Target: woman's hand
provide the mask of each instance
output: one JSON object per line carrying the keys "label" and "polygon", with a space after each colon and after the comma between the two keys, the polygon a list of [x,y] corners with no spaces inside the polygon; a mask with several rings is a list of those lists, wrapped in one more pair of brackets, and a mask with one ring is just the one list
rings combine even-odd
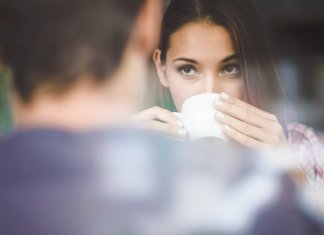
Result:
{"label": "woman's hand", "polygon": [[150,108],[136,114],[132,119],[132,120],[137,122],[143,127],[148,129],[183,138],[187,137],[187,131],[185,130],[181,121],[177,119],[177,117],[171,112],[165,109],[156,106],[151,108]]}
{"label": "woman's hand", "polygon": [[225,126],[223,126],[223,132],[231,139],[245,146],[260,149],[267,149],[278,146],[282,144],[286,144],[287,140],[283,128],[275,115],[263,111],[236,98],[230,96],[223,92],[219,101],[215,101],[215,106],[218,111],[216,114],[216,120]]}

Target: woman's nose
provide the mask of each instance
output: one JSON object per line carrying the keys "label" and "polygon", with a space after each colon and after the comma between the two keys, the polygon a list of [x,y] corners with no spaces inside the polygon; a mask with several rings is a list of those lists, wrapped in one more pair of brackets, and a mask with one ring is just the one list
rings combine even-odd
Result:
{"label": "woman's nose", "polygon": [[207,77],[206,77],[204,86],[205,92],[206,93],[219,93],[221,92],[221,88],[220,83],[216,77],[214,76],[209,76]]}

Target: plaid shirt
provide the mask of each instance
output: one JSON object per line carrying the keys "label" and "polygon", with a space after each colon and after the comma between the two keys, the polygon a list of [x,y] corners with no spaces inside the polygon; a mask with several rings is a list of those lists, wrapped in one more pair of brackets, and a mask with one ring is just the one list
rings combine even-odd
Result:
{"label": "plaid shirt", "polygon": [[297,123],[292,123],[288,125],[288,141],[292,149],[294,157],[297,157],[297,160],[303,172],[304,172],[310,183],[313,186],[324,183],[324,145],[319,138],[315,133],[314,130],[301,124]]}

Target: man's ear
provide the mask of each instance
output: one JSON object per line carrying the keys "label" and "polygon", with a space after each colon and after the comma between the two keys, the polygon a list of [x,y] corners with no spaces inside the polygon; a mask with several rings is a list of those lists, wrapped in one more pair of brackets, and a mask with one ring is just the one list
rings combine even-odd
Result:
{"label": "man's ear", "polygon": [[161,60],[161,51],[158,49],[156,49],[153,54],[153,60],[155,64],[158,76],[161,84],[165,87],[169,87],[168,82],[168,80],[166,74],[166,70],[165,65]]}
{"label": "man's ear", "polygon": [[133,33],[133,36],[137,42],[143,52],[148,55],[157,47],[159,39],[161,16],[162,18],[162,4],[160,0],[144,0],[144,3],[141,9],[137,19]]}

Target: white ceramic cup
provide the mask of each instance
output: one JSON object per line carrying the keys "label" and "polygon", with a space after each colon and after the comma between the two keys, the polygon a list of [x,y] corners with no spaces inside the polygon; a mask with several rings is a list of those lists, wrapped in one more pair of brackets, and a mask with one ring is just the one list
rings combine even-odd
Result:
{"label": "white ceramic cup", "polygon": [[200,138],[215,137],[224,140],[228,140],[225,136],[222,131],[222,125],[216,121],[215,116],[216,112],[217,112],[213,105],[215,101],[220,99],[219,94],[215,93],[206,93],[193,96],[184,101],[183,105],[182,103],[181,113],[173,113],[179,120],[183,122],[185,128],[188,132],[190,139],[195,140],[202,139]]}

